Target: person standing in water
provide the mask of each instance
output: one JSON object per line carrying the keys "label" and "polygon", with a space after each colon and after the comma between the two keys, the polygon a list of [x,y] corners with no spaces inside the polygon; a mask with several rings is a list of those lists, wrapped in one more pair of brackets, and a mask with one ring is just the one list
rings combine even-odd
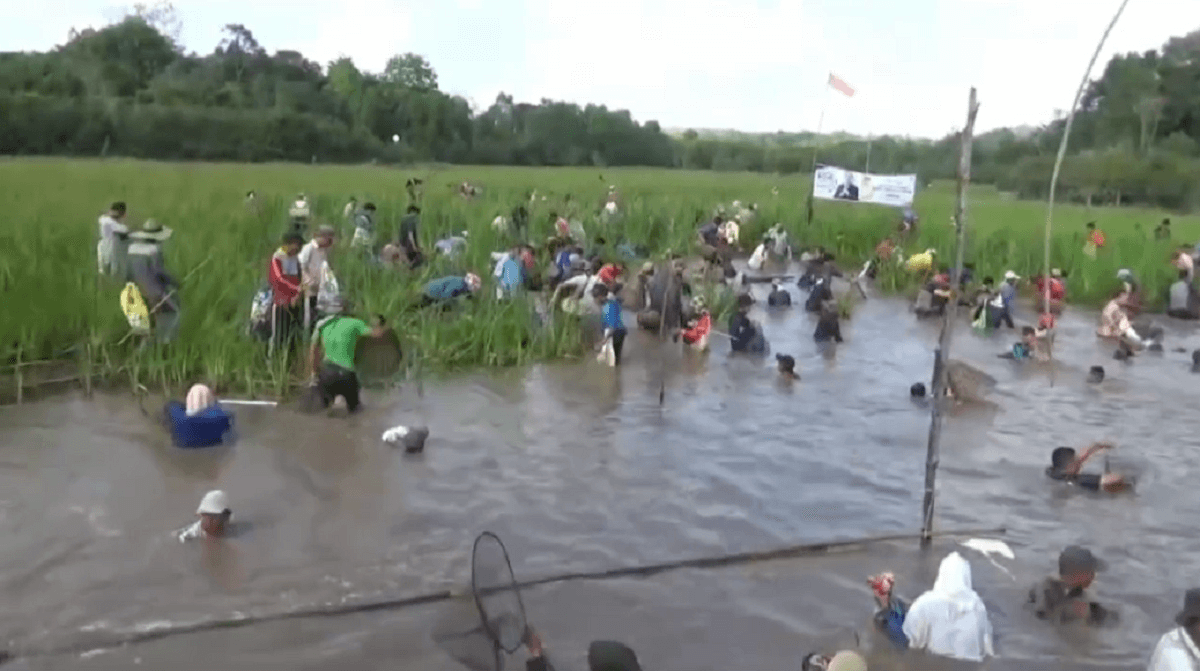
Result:
{"label": "person standing in water", "polygon": [[1092,600],[1087,590],[1095,580],[1096,574],[1104,566],[1088,549],[1078,546],[1069,546],[1060,554],[1058,562],[1059,572],[1058,577],[1048,577],[1030,590],[1029,601],[1040,619],[1058,623],[1081,621],[1094,626],[1103,624],[1109,617],[1112,611]]}
{"label": "person standing in water", "polygon": [[621,362],[623,347],[627,332],[623,319],[620,303],[615,294],[611,294],[607,286],[599,282],[593,289],[593,296],[596,302],[601,308],[601,321],[604,332],[605,341],[610,343],[613,351],[613,365],[619,366]]}
{"label": "person standing in water", "polygon": [[752,298],[748,295],[743,294],[738,297],[737,307],[729,322],[729,333],[731,337],[731,348],[733,352],[742,352],[760,354],[766,352],[766,343],[760,329],[748,318],[748,312],[753,302]]}
{"label": "person standing in water", "polygon": [[1183,608],[1175,617],[1176,628],[1168,632],[1161,637],[1152,654],[1147,671],[1195,671],[1200,668],[1200,589],[1190,589],[1185,593]]}
{"label": "person standing in water", "polygon": [[795,381],[801,378],[795,371],[795,358],[786,354],[777,354],[776,357],[778,370],[782,379],[789,381]]}
{"label": "person standing in water", "polygon": [[344,398],[349,412],[354,413],[359,409],[361,385],[356,372],[355,358],[359,340],[363,338],[384,339],[387,328],[380,317],[373,326],[368,326],[364,321],[345,315],[347,306],[344,302],[339,308],[339,312],[318,322],[315,327],[309,358],[310,380],[317,393],[322,407],[329,408],[339,395]]}
{"label": "person standing in water", "polygon": [[1168,291],[1168,308],[1167,313],[1171,318],[1186,320],[1194,320],[1200,317],[1200,295],[1198,295],[1188,270],[1179,269],[1177,281],[1171,285]]}
{"label": "person standing in water", "polygon": [[772,281],[772,288],[768,298],[768,305],[772,307],[790,307],[792,303],[790,293],[782,287],[780,281],[777,279]]}
{"label": "person standing in water", "polygon": [[232,514],[227,494],[221,490],[211,490],[204,496],[196,512],[198,519],[195,523],[177,533],[177,538],[182,542],[203,538],[221,538],[225,536]]}

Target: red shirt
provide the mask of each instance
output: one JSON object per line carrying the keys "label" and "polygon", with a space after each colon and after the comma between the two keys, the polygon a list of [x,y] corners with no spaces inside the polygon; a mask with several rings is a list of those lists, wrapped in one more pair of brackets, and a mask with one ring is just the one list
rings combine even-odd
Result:
{"label": "red shirt", "polygon": [[[1062,301],[1065,297],[1065,285],[1061,278],[1050,278],[1049,283],[1050,295],[1050,299],[1056,301]],[[1037,278],[1036,283],[1037,296],[1041,297],[1045,297],[1046,287],[1045,278]]]}
{"label": "red shirt", "polygon": [[[300,265],[297,257],[289,257],[282,250],[278,250],[272,257],[269,266],[268,281],[272,289],[274,305],[289,305],[300,294],[301,286]],[[294,269],[295,275],[290,271]]]}
{"label": "red shirt", "polygon": [[1106,240],[1104,233],[1101,230],[1097,229],[1092,231],[1089,237],[1090,241],[1097,247],[1101,247],[1105,246]]}
{"label": "red shirt", "polygon": [[526,270],[533,270],[535,266],[535,258],[533,252],[527,249],[521,250],[520,258]]}
{"label": "red shirt", "polygon": [[697,321],[694,327],[684,330],[681,335],[684,341],[689,344],[693,344],[709,333],[711,329],[711,318],[709,314],[705,312]]}
{"label": "red shirt", "polygon": [[622,272],[620,268],[613,264],[608,264],[603,266],[598,273],[598,280],[611,287],[615,284],[617,279]]}

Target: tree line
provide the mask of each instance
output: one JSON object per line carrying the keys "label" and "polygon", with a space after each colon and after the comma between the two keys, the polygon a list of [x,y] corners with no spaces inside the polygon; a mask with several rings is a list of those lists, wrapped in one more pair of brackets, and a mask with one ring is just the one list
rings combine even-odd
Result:
{"label": "tree line", "polygon": [[[954,177],[959,139],[954,133],[941,139],[822,137],[809,133],[744,134],[687,132],[672,138],[654,121],[636,122],[628,111],[548,100],[521,104],[502,92],[486,110],[473,110],[468,100],[440,91],[436,71],[423,57],[411,53],[394,56],[380,73],[363,72],[347,57],[322,66],[293,51],[266,52],[247,27],[231,23],[211,55],[186,54],[177,42],[178,24],[170,4],[142,7],[110,26],[72,33],[65,44],[45,53],[0,53],[0,154],[112,155],[176,160],[293,161],[402,163],[424,161],[477,164],[548,166],[655,166],[705,170],[807,173],[815,161],[883,173],[917,173],[922,181]],[[1157,205],[1178,210],[1200,205],[1200,33],[1170,39],[1161,49],[1114,56],[1081,101],[1059,187],[1065,198],[1091,203]],[[997,130],[975,139],[974,179],[1027,198],[1044,198],[1065,119],[1060,117],[1038,128]]]}

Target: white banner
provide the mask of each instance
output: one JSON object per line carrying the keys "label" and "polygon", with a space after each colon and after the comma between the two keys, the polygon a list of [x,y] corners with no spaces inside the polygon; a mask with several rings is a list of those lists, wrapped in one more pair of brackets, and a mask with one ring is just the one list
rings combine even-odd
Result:
{"label": "white banner", "polygon": [[900,207],[911,205],[914,198],[916,183],[916,175],[877,175],[851,171],[831,166],[822,166],[817,168],[814,176],[813,197],[821,199],[872,203]]}

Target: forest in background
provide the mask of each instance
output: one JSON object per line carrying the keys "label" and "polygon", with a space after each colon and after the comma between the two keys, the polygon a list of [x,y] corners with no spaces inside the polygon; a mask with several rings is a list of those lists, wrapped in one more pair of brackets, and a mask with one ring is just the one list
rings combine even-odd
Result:
{"label": "forest in background", "polygon": [[[363,72],[347,57],[322,65],[293,50],[268,53],[247,27],[231,23],[210,55],[185,53],[177,41],[178,23],[170,4],[137,7],[120,20],[98,30],[73,31],[66,43],[48,52],[0,53],[0,155],[120,156],[169,160],[415,163],[550,166],[651,166],[706,170],[806,174],[814,160],[860,170],[867,165],[868,142],[845,135],[820,136],[810,133],[665,132],[656,121],[637,122],[628,111],[544,99],[536,104],[517,102],[503,92],[487,109],[474,109],[466,99],[440,91],[435,68],[420,54],[398,54],[381,73]],[[1085,90],[1059,186],[1065,198],[1092,204],[1147,204],[1177,210],[1200,210],[1200,32],[1169,40],[1161,49],[1117,55]],[[1045,198],[1066,115],[1039,127],[995,130],[976,138],[973,179],[1025,198]],[[879,173],[917,173],[922,183],[955,176],[958,136],[953,134],[937,140],[884,136],[870,141],[870,169]]]}

